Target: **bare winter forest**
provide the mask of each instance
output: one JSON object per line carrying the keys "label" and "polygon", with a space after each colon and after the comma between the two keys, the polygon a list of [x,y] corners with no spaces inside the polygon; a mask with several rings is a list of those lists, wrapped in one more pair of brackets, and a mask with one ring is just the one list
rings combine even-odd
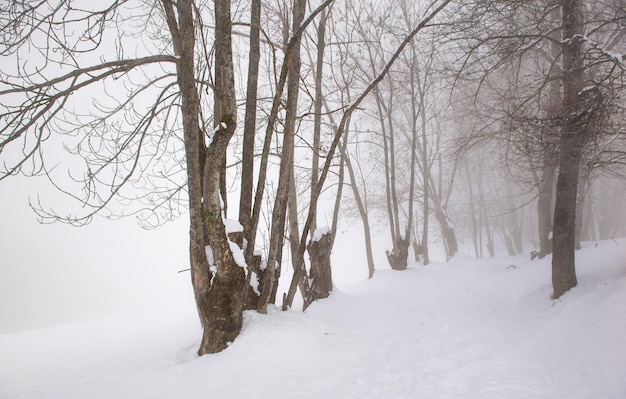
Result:
{"label": "bare winter forest", "polygon": [[[145,228],[154,228],[181,216],[189,219],[190,274],[203,332],[199,355],[221,351],[240,334],[244,309],[267,313],[270,303],[289,309],[297,295],[306,307],[332,291],[332,253],[339,220],[349,219],[361,226],[369,277],[375,276],[373,236],[384,233],[389,267],[400,271],[416,260],[426,266],[435,255],[447,262],[460,251],[478,258],[522,254],[539,259],[552,255],[552,297],[557,298],[576,285],[575,252],[581,242],[614,239],[626,235],[626,90],[626,6],[623,0],[418,0],[214,0],[82,0],[0,1],[0,181],[19,175],[44,176],[66,198],[52,207],[43,194],[31,203],[42,221],[85,225],[98,215],[108,218],[137,217]],[[281,298],[277,280],[286,269],[293,270],[293,280]]]}

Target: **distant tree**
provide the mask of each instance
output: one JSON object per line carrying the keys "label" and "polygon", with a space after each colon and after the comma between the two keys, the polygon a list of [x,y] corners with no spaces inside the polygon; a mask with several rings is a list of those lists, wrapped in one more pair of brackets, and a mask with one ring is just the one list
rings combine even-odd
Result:
{"label": "distant tree", "polygon": [[[460,35],[471,50],[463,61],[463,70],[474,65],[483,71],[476,82],[481,91],[489,87],[501,95],[488,112],[486,120],[489,126],[501,129],[505,140],[514,144],[509,147],[519,149],[531,159],[530,168],[539,165],[535,180],[539,196],[538,206],[539,216],[540,256],[550,252],[549,244],[553,247],[553,295],[556,299],[576,284],[574,261],[576,211],[578,191],[579,173],[586,147],[591,143],[599,144],[615,113],[611,112],[623,89],[624,68],[622,50],[617,55],[614,50],[623,37],[624,12],[617,2],[586,4],[581,0],[475,3],[473,17],[481,17],[470,21],[468,27]],[[552,244],[549,237],[550,226],[548,222],[553,170],[558,167],[557,173]],[[509,84],[503,79],[490,79],[486,76],[505,70],[512,71],[508,75],[513,81]],[[492,111],[503,106],[510,105],[505,118],[495,119]],[[560,19],[554,18],[555,13],[561,15]]]}

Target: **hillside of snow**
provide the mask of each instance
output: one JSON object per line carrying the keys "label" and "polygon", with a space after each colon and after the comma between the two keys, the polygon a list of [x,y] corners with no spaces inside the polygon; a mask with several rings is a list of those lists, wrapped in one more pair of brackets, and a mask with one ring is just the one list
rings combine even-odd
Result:
{"label": "hillside of snow", "polygon": [[589,243],[576,253],[579,285],[557,301],[550,300],[550,259],[530,261],[527,256],[475,260],[458,256],[447,264],[415,265],[405,271],[378,270],[372,279],[334,292],[329,299],[313,304],[306,312],[270,310],[267,316],[248,311],[241,336],[224,352],[197,358],[196,352],[201,333],[191,298],[164,298],[162,305],[143,312],[110,319],[0,335],[0,398],[270,398],[274,399],[315,398],[389,398],[600,399],[626,399],[626,239],[596,243]]}

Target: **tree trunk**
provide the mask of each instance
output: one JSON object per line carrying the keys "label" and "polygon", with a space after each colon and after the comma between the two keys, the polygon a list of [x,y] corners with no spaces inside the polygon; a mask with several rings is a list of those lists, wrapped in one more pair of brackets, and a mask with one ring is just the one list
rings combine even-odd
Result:
{"label": "tree trunk", "polygon": [[539,236],[539,251],[538,256],[540,259],[552,253],[552,209],[554,182],[554,168],[552,162],[547,159],[548,157],[544,156],[542,168],[542,176],[538,194],[537,203],[538,232]]}
{"label": "tree trunk", "polygon": [[366,255],[368,267],[368,278],[372,278],[374,274],[375,268],[372,249],[371,234],[368,211],[366,205],[366,199],[362,198],[356,182],[356,178],[350,157],[346,149],[348,127],[346,129],[345,134],[343,139],[343,143],[339,145],[341,155],[346,165],[350,179],[350,186],[352,190],[362,222],[364,231],[365,245]]}
{"label": "tree trunk", "polygon": [[[321,132],[321,120],[322,98],[323,59],[325,48],[325,34],[327,14],[325,9],[321,14],[317,34],[317,51],[315,77],[314,119],[313,146],[311,178],[311,194],[312,196],[318,181]],[[317,219],[316,214],[317,210],[313,209],[313,213],[311,225],[311,230],[315,231],[317,228]]]}
{"label": "tree trunk", "polygon": [[311,292],[309,298],[305,303],[310,303],[318,299],[327,298],[332,290],[332,278],[330,257],[333,245],[332,238],[332,233],[330,230],[322,233],[318,230],[313,235],[307,247],[311,262],[311,266],[309,279],[312,283],[310,288]]}
{"label": "tree trunk", "polygon": [[[249,243],[251,242],[249,233],[252,227],[251,219],[254,177],[254,156],[257,102],[258,84],[258,75],[260,55],[260,30],[261,0],[252,0],[251,7],[250,46],[248,70],[247,90],[245,114],[243,137],[241,185],[240,201],[239,206],[239,220],[244,229],[244,233]],[[252,250],[247,254],[253,254],[253,247]]]}
{"label": "tree trunk", "polygon": [[434,215],[440,225],[443,238],[446,249],[447,259],[450,259],[458,250],[458,243],[454,229],[451,224],[446,211],[444,208],[439,194],[435,192],[431,174],[429,185],[431,197],[435,208],[435,213]]}
{"label": "tree trunk", "polygon": [[580,118],[583,116],[581,92],[585,84],[582,47],[583,21],[583,7],[582,0],[561,0],[563,35],[563,64],[564,78],[563,115],[565,122],[560,137],[559,171],[558,175],[554,216],[554,226],[552,271],[553,299],[558,298],[577,284],[575,268],[575,226],[578,179],[582,150],[586,133],[585,122]]}
{"label": "tree trunk", "polygon": [[297,196],[294,173],[292,169],[289,185],[288,208],[289,230],[289,243],[291,251],[292,262],[294,274],[292,280],[287,296],[286,302],[283,305],[283,310],[286,310],[292,306],[297,288],[299,288],[306,308],[310,289],[304,262],[298,255],[300,241],[299,230],[297,202]]}
{"label": "tree trunk", "polygon": [[390,252],[391,251],[386,251],[387,258],[390,266],[393,270],[406,270],[408,265],[408,250],[410,243],[409,229],[407,226],[406,233],[406,239],[399,236],[394,243],[394,249]]}
{"label": "tree trunk", "polygon": [[478,242],[478,226],[474,201],[474,198],[471,175],[467,159],[464,163],[466,175],[468,187],[468,191],[470,216],[471,225],[472,233],[472,240],[474,248],[476,258],[481,258],[480,254]]}
{"label": "tree trunk", "polygon": [[583,211],[584,205],[589,187],[589,171],[583,167],[579,173],[579,177],[576,214],[575,223],[575,249],[578,250],[582,248],[580,244],[582,236],[583,230]]}
{"label": "tree trunk", "polygon": [[[272,216],[272,222],[267,269],[261,292],[261,296],[257,310],[261,313],[266,313],[268,305],[271,301],[272,294],[275,290],[278,283],[279,273],[278,254],[283,245],[290,174],[293,168],[296,117],[300,78],[300,40],[296,38],[296,42],[286,61],[288,65],[287,102],[286,115],[278,185]],[[294,6],[292,32],[296,32],[303,20],[306,4],[306,0],[296,0]]]}
{"label": "tree trunk", "polygon": [[218,0],[215,2],[216,34],[215,47],[215,90],[218,94],[216,106],[220,111],[215,113],[220,115],[219,130],[215,134],[208,148],[204,174],[204,203],[209,245],[213,255],[215,269],[210,290],[207,294],[209,310],[199,354],[220,352],[239,335],[242,324],[245,286],[246,280],[244,265],[238,265],[232,254],[224,226],[220,193],[222,174],[221,168],[229,142],[236,129],[237,116],[232,55],[230,0]]}
{"label": "tree trunk", "polygon": [[[200,140],[204,137],[199,126],[199,102],[195,84],[194,67],[194,56],[195,36],[192,28],[194,23],[193,18],[191,0],[181,0],[177,3],[178,21],[175,13],[173,3],[169,0],[162,0],[167,23],[172,36],[175,54],[180,57],[177,67],[177,73],[178,83],[181,95],[181,109],[183,117],[183,128],[189,202],[190,232],[190,255],[192,286],[201,324],[204,329],[203,342],[209,339],[207,327],[209,323],[210,303],[208,295],[211,285],[211,276],[205,252],[205,244],[204,216],[202,200],[203,192],[203,183],[204,143]],[[201,347],[199,351],[200,356],[205,353]]]}
{"label": "tree trunk", "polygon": [[[334,235],[331,230],[318,237],[317,232],[316,209],[312,209],[313,213],[310,228],[315,233],[307,246],[311,261],[309,277],[311,284],[304,306],[305,308],[315,300],[328,297],[332,289],[332,281],[330,257],[333,245]],[[325,9],[321,14],[317,34],[317,52],[315,82],[314,117],[313,157],[311,183],[311,196],[313,196],[318,179],[321,125],[322,94],[323,59],[325,48],[325,33],[327,14]]]}

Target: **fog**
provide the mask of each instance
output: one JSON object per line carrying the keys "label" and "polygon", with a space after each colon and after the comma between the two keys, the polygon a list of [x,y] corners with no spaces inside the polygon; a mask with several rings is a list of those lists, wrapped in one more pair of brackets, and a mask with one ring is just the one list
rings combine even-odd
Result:
{"label": "fog", "polygon": [[29,206],[29,199],[41,193],[42,201],[56,196],[42,180],[34,178],[14,178],[3,182],[0,202],[0,333],[56,325],[79,320],[96,319],[152,306],[163,306],[169,297],[191,295],[188,274],[176,271],[188,268],[186,220],[178,220],[153,231],[143,230],[133,218],[115,221],[97,218],[89,225],[79,228],[59,223],[51,224],[39,224],[35,212]]}

